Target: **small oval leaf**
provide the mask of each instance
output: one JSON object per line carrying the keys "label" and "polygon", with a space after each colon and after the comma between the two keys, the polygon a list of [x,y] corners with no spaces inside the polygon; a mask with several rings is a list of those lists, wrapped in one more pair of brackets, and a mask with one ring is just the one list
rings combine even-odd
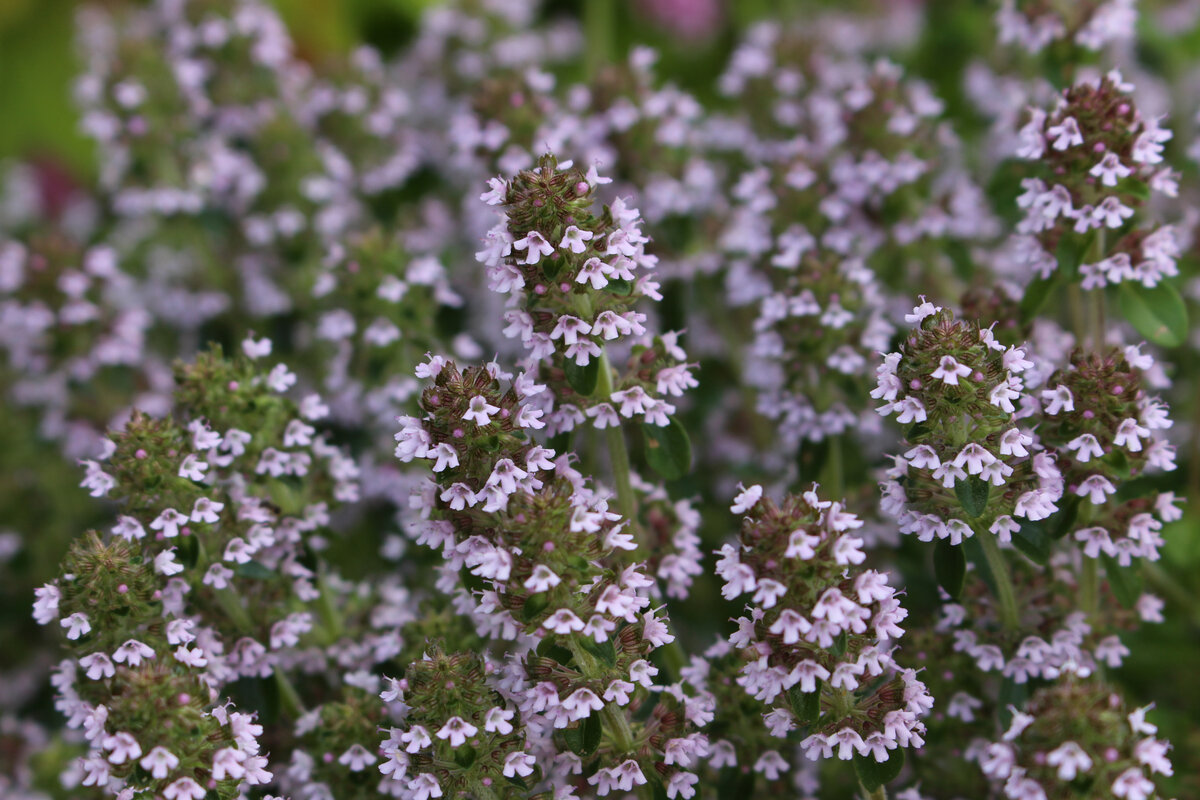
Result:
{"label": "small oval leaf", "polygon": [[960,598],[965,583],[966,567],[966,560],[965,553],[961,547],[950,544],[949,539],[941,539],[936,542],[934,552],[934,560],[935,574],[940,586],[955,600]]}
{"label": "small oval leaf", "polygon": [[854,759],[855,770],[864,788],[869,792],[874,792],[896,778],[904,767],[904,749],[898,748],[888,752],[888,759],[882,762],[876,761],[873,756],[864,756],[856,755]]}
{"label": "small oval leaf", "polygon": [[642,425],[646,462],[665,480],[673,480],[683,477],[690,471],[692,457],[690,441],[685,429],[677,419],[671,418],[667,426]]}
{"label": "small oval leaf", "polygon": [[1125,608],[1133,608],[1140,597],[1142,590],[1141,573],[1133,567],[1121,567],[1117,560],[1107,555],[1100,555],[1105,571],[1109,586],[1119,603]]}
{"label": "small oval leaf", "polygon": [[971,476],[964,480],[957,481],[955,487],[956,494],[966,513],[973,518],[979,518],[986,509],[990,493],[990,484],[976,476]]}
{"label": "small oval leaf", "polygon": [[1178,291],[1171,284],[1161,283],[1153,289],[1127,282],[1121,284],[1119,295],[1119,304],[1121,312],[1129,323],[1150,342],[1166,347],[1177,347],[1185,342],[1188,332],[1188,316],[1186,306]]}
{"label": "small oval leaf", "polygon": [[564,364],[564,372],[568,383],[573,390],[583,396],[587,397],[593,394],[597,386],[601,361],[593,357],[586,366],[578,366],[573,359],[567,359]]}

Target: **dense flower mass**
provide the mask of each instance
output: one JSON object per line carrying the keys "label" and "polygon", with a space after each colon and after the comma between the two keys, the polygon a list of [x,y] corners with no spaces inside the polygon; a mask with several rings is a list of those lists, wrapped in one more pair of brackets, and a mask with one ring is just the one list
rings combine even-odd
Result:
{"label": "dense flower mass", "polygon": [[[1160,800],[1200,796],[1194,679],[1200,434],[1193,309],[1199,296],[1194,110],[1184,105],[1200,18],[1189,3],[1027,0],[770,4],[675,0],[556,3],[533,0],[326,3],[330,19],[262,0],[155,0],[80,10],[73,101],[96,164],[86,179],[43,157],[0,163],[0,599],[0,796],[22,800],[362,800],[821,799]],[[6,127],[42,115],[6,108]]]}

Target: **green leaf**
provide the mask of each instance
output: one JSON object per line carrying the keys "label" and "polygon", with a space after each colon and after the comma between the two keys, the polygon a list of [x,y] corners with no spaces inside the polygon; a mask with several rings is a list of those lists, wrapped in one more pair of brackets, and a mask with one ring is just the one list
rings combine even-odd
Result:
{"label": "green leaf", "polygon": [[475,761],[477,754],[476,750],[468,743],[464,743],[454,751],[454,759],[457,764],[464,769],[469,768]]}
{"label": "green leaf", "polygon": [[977,518],[981,516],[986,509],[990,493],[990,484],[976,476],[970,476],[965,481],[961,480],[956,483],[955,489],[957,497],[963,508],[970,517]]}
{"label": "green leaf", "polygon": [[898,748],[889,752],[888,760],[881,762],[876,761],[873,756],[855,756],[854,761],[855,771],[864,788],[869,792],[874,792],[896,778],[903,768],[905,760],[903,748]]}
{"label": "green leaf", "polygon": [[609,280],[608,284],[604,287],[605,291],[618,296],[627,296],[632,293],[633,285],[630,281],[618,278]]}
{"label": "green leaf", "polygon": [[1006,730],[1010,726],[1013,714],[1009,709],[1010,705],[1018,710],[1023,708],[1031,693],[1032,688],[1029,682],[1023,683],[1017,683],[1011,678],[1005,678],[1002,683],[998,695],[999,714],[1001,727]]}
{"label": "green leaf", "polygon": [[566,359],[564,366],[564,371],[568,383],[573,390],[585,397],[591,396],[594,392],[598,382],[600,359],[592,358],[586,366],[578,366],[573,359]]}
{"label": "green leaf", "polygon": [[236,564],[233,570],[234,574],[239,577],[257,580],[266,580],[273,577],[277,574],[256,560],[251,560],[243,564]]}
{"label": "green leaf", "polygon": [[573,657],[570,651],[554,642],[556,637],[544,637],[536,649],[537,654],[542,657],[551,659],[565,666],[571,666],[574,662]]}
{"label": "green leaf", "polygon": [[717,789],[718,800],[744,800],[754,796],[754,792],[757,774],[751,770],[744,771],[735,767],[726,767],[721,770],[721,777],[718,782]]}
{"label": "green leaf", "polygon": [[590,637],[582,637],[582,648],[589,653],[599,659],[610,667],[616,665],[616,655],[614,647],[610,639],[605,639],[603,642],[597,643]]}
{"label": "green leaf", "polygon": [[665,480],[673,480],[683,477],[690,471],[692,458],[690,441],[683,425],[676,418],[671,418],[667,426],[642,425],[646,462]]}
{"label": "green leaf", "polygon": [[847,631],[843,629],[838,636],[834,638],[833,644],[829,647],[830,652],[839,657],[845,653],[848,641]]}
{"label": "green leaf", "polygon": [[1025,522],[1018,530],[1013,533],[1013,546],[1033,561],[1041,565],[1047,564],[1051,554],[1051,541],[1044,524],[1037,522]]}
{"label": "green leaf", "polygon": [[1150,342],[1166,347],[1177,347],[1185,342],[1188,332],[1188,315],[1184,300],[1174,286],[1163,282],[1151,289],[1124,281],[1119,289],[1119,307],[1126,320],[1143,336]]}
{"label": "green leaf", "polygon": [[1026,287],[1019,305],[1019,314],[1022,322],[1027,323],[1034,319],[1053,293],[1062,279],[1062,273],[1056,270],[1047,278],[1038,277],[1031,281]]}
{"label": "green leaf", "polygon": [[1101,558],[1110,587],[1118,601],[1124,608],[1133,608],[1140,597],[1142,590],[1142,584],[1140,571],[1132,567],[1121,567],[1117,561],[1110,556],[1101,554]]}
{"label": "green leaf", "polygon": [[601,741],[602,727],[599,714],[593,713],[578,725],[564,730],[564,737],[567,745],[571,751],[582,757],[587,757],[596,751]]}
{"label": "green leaf", "polygon": [[965,553],[961,547],[950,544],[949,539],[939,539],[936,544],[934,550],[934,562],[935,574],[939,584],[955,601],[960,598],[965,583],[966,567],[966,560]]}
{"label": "green leaf", "polygon": [[822,685],[821,681],[817,679],[815,691],[811,692],[802,692],[799,688],[798,684],[793,686],[789,691],[788,696],[792,710],[802,725],[810,725],[816,722],[820,714],[820,702]]}
{"label": "green leaf", "polygon": [[1092,243],[1094,235],[1089,233],[1082,236],[1066,233],[1060,237],[1055,253],[1055,259],[1058,265],[1057,272],[1067,278],[1074,278],[1078,273],[1078,269]]}
{"label": "green leaf", "polygon": [[522,617],[524,621],[530,622],[536,618],[541,612],[545,610],[549,603],[548,592],[540,592],[531,595],[527,598],[522,608]]}

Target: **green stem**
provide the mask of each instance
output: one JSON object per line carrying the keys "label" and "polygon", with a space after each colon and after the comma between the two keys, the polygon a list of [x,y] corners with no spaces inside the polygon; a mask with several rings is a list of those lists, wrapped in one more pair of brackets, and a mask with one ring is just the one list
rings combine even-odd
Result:
{"label": "green stem", "polygon": [[255,627],[247,611],[236,594],[229,587],[215,592],[215,597],[222,610],[241,632],[247,635],[254,635]]}
{"label": "green stem", "polygon": [[838,435],[828,437],[828,451],[827,460],[822,471],[822,475],[826,491],[825,495],[836,500],[842,500],[845,489],[845,474],[843,454],[843,437]]}
{"label": "green stem", "polygon": [[595,79],[603,67],[614,60],[615,50],[615,17],[618,0],[585,0],[583,10],[587,69],[589,78]]}
{"label": "green stem", "polygon": [[1086,306],[1080,283],[1074,282],[1068,286],[1068,295],[1069,309],[1073,332],[1076,339],[1076,347],[1085,348],[1088,330]]}
{"label": "green stem", "polygon": [[1082,608],[1089,618],[1094,617],[1098,609],[1098,560],[1084,556],[1081,572],[1079,586]]}
{"label": "green stem", "polygon": [[274,674],[284,708],[293,719],[297,719],[307,712],[305,707],[296,689],[289,679],[280,669],[276,669]]}
{"label": "green stem", "polygon": [[318,577],[317,583],[319,592],[319,611],[331,644],[339,640],[344,632],[343,621],[333,602],[333,591],[329,586],[325,575],[323,571]]}
{"label": "green stem", "polygon": [[[613,741],[614,746],[621,754],[632,753],[634,748],[634,737],[628,721],[621,709],[613,703],[607,703],[600,712],[601,718]],[[601,672],[595,659],[582,648],[574,636],[569,636],[567,640],[567,645],[577,665],[586,679],[593,680],[602,677]]]}
{"label": "green stem", "polygon": [[[637,531],[639,544],[643,544],[640,528],[636,523],[636,498],[631,481],[631,466],[622,425],[614,425],[605,429],[612,471],[617,493],[618,508],[621,513]],[[597,387],[598,396],[610,398],[614,389],[612,378],[612,368],[606,350],[601,351]]]}
{"label": "green stem", "polygon": [[976,538],[980,543],[995,586],[995,598],[998,604],[1001,621],[1006,630],[1015,631],[1019,626],[1019,614],[1012,582],[1007,563],[1000,549],[995,536],[988,531],[977,532]]}
{"label": "green stem", "polygon": [[860,782],[860,786],[862,789],[866,800],[887,800],[887,795],[885,787],[881,786],[874,791],[869,791]]}

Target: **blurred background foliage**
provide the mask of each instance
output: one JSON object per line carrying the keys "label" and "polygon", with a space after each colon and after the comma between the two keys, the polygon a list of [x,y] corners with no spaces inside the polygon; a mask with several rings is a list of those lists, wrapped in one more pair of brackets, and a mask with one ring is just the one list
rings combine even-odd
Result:
{"label": "blurred background foliage", "polygon": [[[96,172],[91,144],[80,134],[70,86],[79,69],[74,40],[76,0],[0,0],[0,159],[31,160],[68,183],[89,184]],[[1163,733],[1175,742],[1181,797],[1193,789],[1200,767],[1200,682],[1194,678],[1200,659],[1200,519],[1200,457],[1193,451],[1182,458],[1189,504],[1187,517],[1167,531],[1163,562],[1153,566],[1150,588],[1168,601],[1167,624],[1144,627],[1127,641],[1133,654],[1118,674],[1137,701],[1156,697],[1166,722]],[[33,420],[9,417],[0,428],[0,505],[8,516],[0,521],[0,532],[42,530],[9,567],[26,579],[0,587],[0,626],[7,631],[24,631],[31,643],[39,635],[29,615],[30,589],[54,573],[64,543],[105,513],[79,489],[76,467],[62,460],[44,458]],[[716,24],[667,28],[636,0],[548,0],[544,14],[586,18],[599,7],[601,19],[621,21],[605,33],[615,53],[643,43],[659,50],[659,70],[703,101],[717,102],[713,81],[742,32],[757,19],[801,14],[816,3],[802,0],[712,0]],[[963,74],[967,62],[991,48],[994,5],[986,0],[886,0],[890,2],[923,5],[926,24],[901,62],[933,84],[947,104],[947,113],[965,140],[985,129],[964,95]],[[402,47],[415,33],[421,13],[439,0],[273,0],[292,31],[300,56],[315,63],[365,42],[387,53]],[[1169,4],[1144,1],[1135,53],[1138,69],[1158,76],[1175,93],[1174,104],[1184,112],[1170,121],[1178,143],[1192,141],[1200,75],[1200,27],[1173,29],[1152,12]],[[0,649],[0,671],[25,659],[20,639]],[[862,4],[856,0],[824,0],[824,5],[846,9]],[[1196,370],[1186,368],[1180,378],[1196,387]],[[101,5],[118,6],[135,0],[102,0]],[[1174,164],[1191,172],[1196,168],[1179,157]]]}

